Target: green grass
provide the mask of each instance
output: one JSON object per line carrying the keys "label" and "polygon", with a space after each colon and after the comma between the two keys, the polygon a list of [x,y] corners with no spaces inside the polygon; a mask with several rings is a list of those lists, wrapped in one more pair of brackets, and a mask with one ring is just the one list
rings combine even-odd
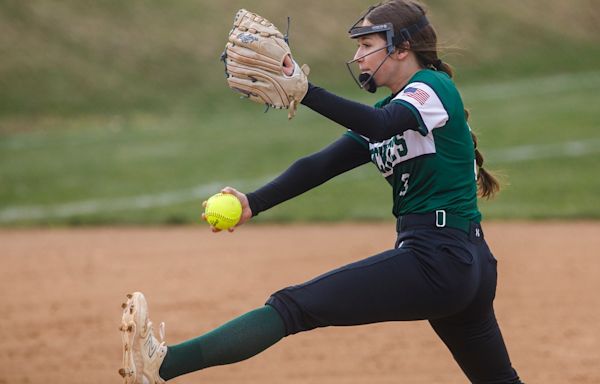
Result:
{"label": "green grass", "polygon": [[[174,2],[146,1],[81,3],[73,0],[51,5],[40,0],[25,2],[11,0],[0,3],[0,48],[3,54],[0,64],[0,225],[176,224],[198,222],[201,201],[227,183],[249,192],[283,170],[299,157],[314,152],[339,136],[344,130],[302,106],[296,118],[288,123],[285,111],[270,111],[264,115],[262,107],[239,99],[226,87],[218,59],[235,9],[249,5],[237,0],[225,3],[185,0]],[[486,219],[528,218],[600,218],[600,149],[568,157],[558,150],[555,156],[519,161],[505,158],[503,150],[524,145],[543,146],[578,141],[598,143],[600,88],[600,10],[581,0],[567,7],[559,0],[546,1],[542,10],[536,3],[494,3],[465,0],[451,3],[434,0],[429,2],[432,18],[445,45],[462,49],[449,49],[444,57],[456,66],[457,82],[472,116],[470,123],[478,135],[489,168],[505,174],[505,188],[496,200],[480,203]],[[346,39],[345,30],[365,7],[364,2],[335,0],[306,6],[296,2],[256,0],[251,6],[283,27],[286,14],[292,16],[292,45],[300,61],[312,64],[311,80],[341,95],[371,103],[383,96],[357,92],[342,63],[353,55],[354,44]],[[364,166],[257,217],[257,221],[332,220],[377,220],[391,217],[391,189],[372,166]],[[566,16],[572,21],[567,28],[561,27]]]}
{"label": "green grass", "polygon": [[[232,184],[245,191],[256,188],[300,157],[317,150],[341,134],[344,130],[302,107],[294,120],[287,122],[283,110],[262,114],[262,107],[235,98],[208,114],[161,116],[140,114],[129,118],[92,118],[49,123],[44,129],[2,135],[0,141],[0,211],[15,207],[44,207],[91,201],[107,208],[92,212],[53,217],[16,220],[22,224],[186,223],[198,221],[202,197],[186,197],[165,206],[155,203],[146,208],[122,206],[122,199],[189,191],[196,186],[214,183],[214,193],[221,186]],[[600,150],[577,157],[566,157],[560,153],[541,159],[518,161],[502,157],[502,149],[525,145],[537,146],[589,139],[598,141],[597,124],[600,114],[592,105],[598,105],[600,98],[595,90],[600,84],[600,75],[594,72],[586,75],[531,79],[515,83],[494,83],[483,86],[464,86],[464,97],[472,112],[471,125],[479,135],[481,148],[489,153],[488,167],[506,175],[507,185],[497,199],[480,204],[486,218],[600,218],[598,199],[600,181],[595,175],[600,164]],[[372,166],[364,166],[259,216],[259,221],[384,219],[390,217],[390,188]],[[528,91],[532,83],[539,86],[538,90]],[[370,96],[355,95],[369,102]]]}
{"label": "green grass", "polygon": [[[472,126],[479,134],[481,146],[492,151],[505,147],[516,147],[526,145],[540,146],[578,141],[594,143],[596,151],[572,157],[559,153],[554,156],[550,153],[548,158],[514,162],[509,158],[494,157],[489,163],[490,169],[497,169],[506,176],[507,186],[495,201],[482,203],[483,211],[491,218],[600,218],[600,180],[597,176],[600,168],[600,134],[598,130],[600,119],[600,110],[595,106],[600,105],[600,96],[597,91],[600,81],[600,71],[580,76],[556,76],[550,81],[533,78],[523,80],[523,85],[512,88],[521,94],[507,94],[505,98],[491,97],[487,100],[470,99],[468,91],[465,96],[470,103],[472,114]],[[476,96],[478,92],[476,87],[468,88]]]}

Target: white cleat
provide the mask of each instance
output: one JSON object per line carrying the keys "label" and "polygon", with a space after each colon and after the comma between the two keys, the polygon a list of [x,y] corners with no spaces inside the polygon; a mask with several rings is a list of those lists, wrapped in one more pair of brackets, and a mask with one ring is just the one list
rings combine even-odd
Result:
{"label": "white cleat", "polygon": [[124,384],[161,384],[166,382],[159,375],[159,370],[167,351],[167,347],[164,341],[164,323],[160,323],[160,343],[154,335],[151,321],[149,320],[147,303],[143,294],[139,292],[127,295],[128,299],[122,306],[123,310],[122,321],[119,329],[122,333],[123,365],[119,372],[124,379]]}

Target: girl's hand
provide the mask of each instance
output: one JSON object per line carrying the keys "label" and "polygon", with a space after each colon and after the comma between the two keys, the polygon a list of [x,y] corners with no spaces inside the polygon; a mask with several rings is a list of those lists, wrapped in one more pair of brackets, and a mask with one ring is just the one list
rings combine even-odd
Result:
{"label": "girl's hand", "polygon": [[[227,186],[221,190],[222,193],[234,195],[240,202],[242,207],[242,213],[239,222],[235,226],[228,229],[229,232],[234,232],[235,228],[243,224],[247,221],[252,217],[252,212],[249,206],[248,200],[245,194],[242,193],[231,187]],[[211,229],[213,233],[221,232],[221,230],[211,226]],[[202,220],[206,221],[205,213],[202,213]],[[201,205],[205,208],[207,203],[205,200]]]}
{"label": "girl's hand", "polygon": [[286,76],[290,76],[293,75],[295,67],[294,63],[290,55],[289,54],[285,56],[283,64],[283,71]]}

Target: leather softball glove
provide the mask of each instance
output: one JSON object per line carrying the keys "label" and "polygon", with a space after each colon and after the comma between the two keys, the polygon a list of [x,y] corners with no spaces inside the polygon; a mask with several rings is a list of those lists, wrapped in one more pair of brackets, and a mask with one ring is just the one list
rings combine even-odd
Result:
{"label": "leather softball glove", "polygon": [[235,15],[233,27],[229,34],[228,41],[222,56],[226,69],[227,82],[230,88],[242,94],[255,102],[279,109],[288,108],[288,119],[293,118],[297,106],[307,93],[309,68],[305,64],[301,67],[292,59],[294,70],[289,76],[284,73],[284,60],[288,54],[291,60],[291,52],[286,38],[271,22],[255,13],[240,9]]}

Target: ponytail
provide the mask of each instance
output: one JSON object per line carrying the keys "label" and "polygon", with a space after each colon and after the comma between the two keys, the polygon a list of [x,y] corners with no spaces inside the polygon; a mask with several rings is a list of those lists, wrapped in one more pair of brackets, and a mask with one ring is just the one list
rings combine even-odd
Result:
{"label": "ponytail", "polygon": [[[489,172],[483,168],[484,159],[482,154],[477,148],[477,138],[475,134],[471,131],[471,136],[474,144],[475,152],[475,160],[477,167],[477,180],[479,197],[480,196],[487,199],[493,198],[496,193],[500,190],[500,184],[496,177]],[[468,119],[468,112],[469,111],[465,110],[465,114]]]}
{"label": "ponytail", "polygon": [[450,78],[452,78],[454,74],[454,72],[452,68],[448,63],[444,62],[440,59],[436,58],[433,62],[428,65],[434,70],[446,73]]}

